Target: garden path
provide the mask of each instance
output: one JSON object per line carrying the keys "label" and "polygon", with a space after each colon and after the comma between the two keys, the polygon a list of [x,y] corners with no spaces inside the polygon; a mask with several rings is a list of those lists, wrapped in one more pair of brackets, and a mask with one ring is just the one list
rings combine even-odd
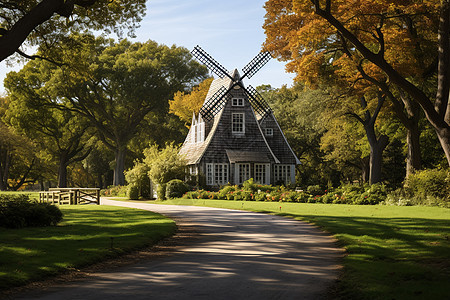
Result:
{"label": "garden path", "polygon": [[162,205],[114,201],[105,199],[101,203],[107,205],[125,206],[154,211],[174,218],[182,224],[194,226],[199,235],[193,242],[184,247],[174,249],[175,253],[113,270],[95,273],[85,280],[63,284],[17,298],[15,299],[134,299],[175,299],[179,300],[190,299],[284,299],[319,299],[327,297],[328,289],[338,277],[339,267],[339,259],[343,254],[342,249],[337,248],[333,239],[315,227],[306,223],[271,215],[223,209],[188,206]]}

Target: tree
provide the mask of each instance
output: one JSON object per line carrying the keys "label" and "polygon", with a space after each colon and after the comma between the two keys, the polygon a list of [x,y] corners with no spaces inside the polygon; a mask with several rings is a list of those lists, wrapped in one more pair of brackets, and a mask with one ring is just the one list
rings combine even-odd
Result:
{"label": "tree", "polygon": [[206,79],[197,86],[193,88],[191,92],[187,93],[183,91],[179,91],[174,95],[173,100],[169,101],[170,108],[170,112],[178,116],[186,124],[190,124],[192,117],[193,113],[197,114],[201,108],[204,102],[208,92],[210,86],[213,80],[213,78]]}
{"label": "tree", "polygon": [[[92,137],[93,133],[87,120],[74,113],[69,110],[63,110],[46,106],[33,107],[33,103],[39,103],[44,101],[42,100],[26,98],[30,95],[28,92],[22,93],[20,88],[13,84],[11,80],[15,82],[16,78],[12,75],[6,81],[6,86],[10,93],[10,104],[5,116],[10,124],[22,131],[27,136],[38,144],[58,162],[58,187],[63,188],[67,187],[67,167],[71,164],[81,161],[86,158],[91,149],[88,144],[88,140]],[[21,72],[23,77],[33,77],[34,62],[30,62]],[[35,76],[34,84],[42,85],[39,76]],[[52,97],[49,95],[41,94],[40,97]]]}
{"label": "tree", "polygon": [[[37,98],[46,101],[40,104],[63,109],[68,109],[87,119],[96,128],[98,137],[115,154],[114,185],[125,185],[124,169],[127,146],[139,130],[142,122],[150,112],[161,116],[168,113],[168,101],[176,91],[188,89],[205,78],[207,73],[206,68],[195,62],[187,49],[173,46],[169,47],[150,41],[143,43],[134,43],[124,40],[119,43],[87,35],[75,35],[71,37],[74,43],[62,45],[63,51],[58,50],[57,54],[66,64],[60,68],[55,67],[40,75],[44,80],[44,85],[33,86],[23,72],[16,74],[22,79],[13,81],[22,83],[21,89],[26,88],[31,98],[36,94],[47,93],[53,97]],[[46,68],[39,68],[48,62],[39,61],[34,67],[37,74]],[[9,77],[17,76],[12,73]]]}
{"label": "tree", "polygon": [[[46,52],[71,32],[84,32],[91,30],[108,32],[113,31],[121,35],[126,28],[132,34],[134,29],[144,14],[146,0],[124,0],[120,1],[98,0],[0,0],[0,62],[13,54],[17,53],[28,58],[42,57],[51,58]],[[32,46],[41,45],[41,55],[29,56],[19,49],[24,43]]]}
{"label": "tree", "polygon": [[164,184],[173,179],[183,179],[185,172],[186,164],[184,158],[179,155],[179,148],[172,143],[167,143],[163,149],[154,144],[151,145],[144,150],[145,159],[144,157],[143,163],[149,168],[148,174],[153,183],[160,185]]}
{"label": "tree", "polygon": [[450,55],[449,28],[450,16],[449,1],[360,1],[304,0],[300,1],[282,0],[270,0],[266,4],[267,13],[265,27],[267,36],[265,47],[281,58],[289,61],[288,70],[298,73],[297,79],[311,77],[311,74],[322,74],[325,66],[331,66],[349,74],[357,72],[362,78],[378,87],[389,97],[397,114],[404,125],[408,126],[406,121],[413,121],[417,124],[414,105],[419,105],[426,117],[435,130],[450,166],[450,111],[448,99],[450,86],[449,75]]}

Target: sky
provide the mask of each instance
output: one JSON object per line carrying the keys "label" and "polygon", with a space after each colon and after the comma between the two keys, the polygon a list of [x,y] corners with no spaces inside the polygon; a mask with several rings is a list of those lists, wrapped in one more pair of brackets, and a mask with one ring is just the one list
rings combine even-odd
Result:
{"label": "sky", "polygon": [[[225,1],[209,0],[148,0],[147,5],[147,13],[141,23],[141,27],[136,30],[136,38],[130,40],[143,42],[151,39],[161,44],[183,46],[191,50],[198,44],[229,71],[237,68],[242,75],[241,69],[261,50],[265,37],[263,27],[265,11],[263,7],[265,0],[229,0]],[[285,73],[285,64],[276,60],[272,59],[257,73],[250,79],[244,79],[244,84],[256,86],[269,83],[272,87],[278,88],[284,85],[291,86],[294,75]],[[0,65],[0,94],[5,93],[3,80],[8,72],[15,70],[19,70],[22,66],[8,67],[4,60]]]}

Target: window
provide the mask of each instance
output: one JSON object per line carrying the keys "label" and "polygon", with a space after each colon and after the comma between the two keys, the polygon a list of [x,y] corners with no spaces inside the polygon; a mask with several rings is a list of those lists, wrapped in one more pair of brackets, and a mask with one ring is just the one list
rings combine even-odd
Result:
{"label": "window", "polygon": [[205,123],[203,122],[196,125],[195,124],[196,130],[196,141],[197,143],[202,142],[204,141],[205,127]]}
{"label": "window", "polygon": [[206,164],[206,184],[209,185],[224,185],[228,183],[228,164],[217,164],[210,163]]}
{"label": "window", "polygon": [[244,106],[244,99],[242,98],[232,98],[232,106]]}
{"label": "window", "polygon": [[216,185],[223,185],[228,183],[228,165],[226,164],[215,164],[214,167],[215,175],[214,180],[215,178],[214,183]]}
{"label": "window", "polygon": [[291,183],[291,166],[289,165],[274,165],[274,180],[275,184],[281,182],[285,184],[287,184]]}
{"label": "window", "polygon": [[232,113],[232,133],[234,133],[243,134],[245,129],[244,122],[244,113]]}
{"label": "window", "polygon": [[245,181],[249,179],[250,179],[250,164],[238,164],[239,172],[239,177],[238,184],[242,184]]}
{"label": "window", "polygon": [[193,165],[189,166],[189,174],[192,175],[196,175],[198,174],[198,170],[196,165]]}
{"label": "window", "polygon": [[261,184],[266,184],[266,165],[264,164],[255,164],[255,181]]}
{"label": "window", "polygon": [[268,136],[273,136],[273,129],[271,128],[266,128],[265,131],[265,135]]}
{"label": "window", "polygon": [[213,164],[206,164],[206,184],[209,185],[213,185],[214,181],[213,172]]}

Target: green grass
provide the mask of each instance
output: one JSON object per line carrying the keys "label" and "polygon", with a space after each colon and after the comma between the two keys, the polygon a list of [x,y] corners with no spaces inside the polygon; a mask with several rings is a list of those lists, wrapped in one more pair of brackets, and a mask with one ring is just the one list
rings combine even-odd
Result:
{"label": "green grass", "polygon": [[431,207],[366,206],[321,204],[265,202],[244,202],[240,201],[175,199],[164,201],[148,201],[151,203],[193,205],[246,210],[282,215],[313,223],[335,236],[340,246],[345,248],[347,254],[342,261],[344,268],[343,273],[336,287],[336,293],[332,298],[351,299],[450,299],[450,291],[448,287],[450,280],[450,209]]}
{"label": "green grass", "polygon": [[[15,229],[0,228],[0,289],[17,286],[52,275],[71,268],[79,268],[108,258],[115,257],[124,252],[151,245],[165,237],[174,233],[176,227],[173,221],[160,215],[146,211],[126,208],[103,206],[60,206],[65,218],[58,226]],[[111,249],[111,237],[113,242]]]}

